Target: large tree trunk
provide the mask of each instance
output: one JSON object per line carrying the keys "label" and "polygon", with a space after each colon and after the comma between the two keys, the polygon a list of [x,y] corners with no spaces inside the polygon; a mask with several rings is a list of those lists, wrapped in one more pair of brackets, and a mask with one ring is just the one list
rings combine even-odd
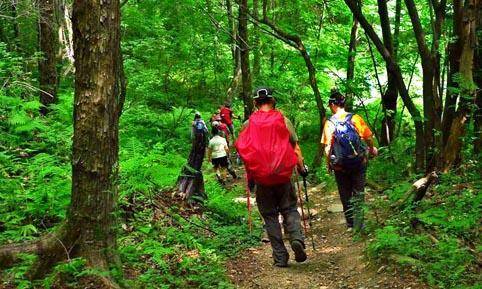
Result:
{"label": "large tree trunk", "polygon": [[54,0],[39,0],[39,7],[40,13],[39,34],[40,50],[42,53],[42,57],[39,61],[39,74],[40,96],[40,101],[43,106],[40,111],[43,116],[47,114],[49,105],[57,101],[57,87],[58,81],[56,65],[56,55],[58,48],[58,40],[56,32],[55,5]]}
{"label": "large tree trunk", "polygon": [[88,266],[108,271],[112,266],[117,266],[121,263],[116,253],[115,209],[117,198],[119,101],[121,91],[118,78],[119,61],[120,21],[119,0],[114,0],[107,2],[99,0],[75,0],[73,8],[74,46],[76,75],[75,79],[74,114],[74,127],[72,169],[72,190],[71,203],[66,222],[56,235],[55,239],[39,245],[38,261],[31,274],[31,278],[39,278],[58,261],[74,256],[84,257]]}
{"label": "large tree trunk", "polygon": [[[457,72],[460,78],[459,84],[460,96],[459,107],[458,107],[451,125],[450,132],[445,146],[443,151],[442,160],[443,158],[442,170],[446,171],[460,159],[460,155],[463,144],[462,138],[465,134],[467,122],[471,114],[471,103],[476,96],[476,90],[474,84],[473,72],[474,64],[474,54],[477,43],[476,30],[478,6],[477,0],[465,0],[465,3],[458,0],[454,0],[454,9],[456,13],[453,18],[462,20],[461,27],[454,33],[461,41],[462,47],[461,52],[458,58],[452,60],[458,61],[459,69]],[[461,13],[459,16],[457,13]]]}
{"label": "large tree trunk", "polygon": [[247,0],[239,0],[239,26],[240,50],[241,67],[242,79],[242,90],[239,97],[243,100],[244,108],[244,119],[248,119],[252,112],[253,112],[254,106],[251,95],[251,80],[249,58],[249,51],[250,49],[248,43],[249,40],[248,35],[248,7]]}
{"label": "large tree trunk", "polygon": [[346,108],[349,112],[353,109],[354,97],[354,83],[355,61],[357,44],[358,26],[358,21],[354,17],[351,30],[348,54],[347,68],[346,85],[347,86],[346,93],[347,99],[346,104]]}
{"label": "large tree trunk", "polygon": [[116,236],[114,210],[117,199],[118,145],[118,132],[121,88],[119,80],[120,56],[120,9],[118,0],[105,1],[99,0],[75,0],[73,8],[74,48],[76,75],[75,80],[73,158],[72,200],[68,218],[69,230],[79,234],[79,255],[84,256],[92,266],[108,269],[109,265],[118,260],[112,255],[116,247]]}
{"label": "large tree trunk", "polygon": [[425,155],[424,133],[424,129],[420,112],[415,105],[410,97],[401,72],[399,65],[393,57],[385,47],[383,43],[363,14],[356,0],[345,0],[345,2],[359,22],[387,64],[389,71],[393,73],[396,77],[396,81],[399,92],[402,99],[413,119],[416,133],[416,166],[419,170],[423,168]]}
{"label": "large tree trunk", "polygon": [[[396,114],[398,93],[396,83],[396,76],[386,66],[388,79],[387,88],[382,95],[382,101],[384,117],[382,117],[380,145],[385,146],[389,145],[393,138],[395,127],[395,118]],[[387,0],[378,0],[378,11],[381,23],[383,40],[385,47],[391,55],[395,55],[389,19],[387,4]]]}
{"label": "large tree trunk", "polygon": [[[5,259],[10,265],[15,259],[15,255],[23,252],[36,253],[38,257],[28,274],[31,279],[42,278],[57,262],[76,257],[84,258],[88,266],[106,272],[114,266],[120,269],[120,260],[116,253],[115,209],[117,197],[118,155],[118,134],[121,94],[119,75],[120,12],[118,0],[105,1],[99,0],[75,0],[73,9],[75,68],[74,127],[72,167],[72,187],[71,204],[65,221],[56,232],[42,238],[37,242],[20,246],[8,246],[0,248],[0,267],[4,267]],[[102,283],[102,288],[118,288],[106,275],[96,279]]]}

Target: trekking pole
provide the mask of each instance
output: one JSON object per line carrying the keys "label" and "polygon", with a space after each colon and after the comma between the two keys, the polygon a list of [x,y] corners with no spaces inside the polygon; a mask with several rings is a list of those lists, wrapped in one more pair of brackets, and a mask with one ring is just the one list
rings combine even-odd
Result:
{"label": "trekking pole", "polygon": [[252,224],[251,207],[250,196],[251,192],[250,191],[248,179],[247,174],[246,175],[246,188],[247,200],[248,218],[248,226],[249,232],[251,235],[252,231]]}
{"label": "trekking pole", "polygon": [[[307,204],[308,220],[310,228],[310,229],[313,228],[312,223],[311,217],[309,200],[308,195],[307,186],[307,182],[305,177],[303,177],[303,182],[305,198],[306,204]],[[311,235],[311,238],[313,250],[316,250],[314,241],[313,232]]]}
{"label": "trekking pole", "polygon": [[301,212],[301,216],[303,220],[303,224],[305,235],[308,235],[307,229],[306,220],[304,212],[303,202],[301,192],[301,188],[299,184],[299,180],[298,173],[296,175],[296,179],[298,195],[299,200],[300,204]]}

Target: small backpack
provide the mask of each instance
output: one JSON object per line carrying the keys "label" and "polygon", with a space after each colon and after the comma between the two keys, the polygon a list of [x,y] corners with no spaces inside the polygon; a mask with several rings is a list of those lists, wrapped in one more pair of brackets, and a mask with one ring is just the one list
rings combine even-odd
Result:
{"label": "small backpack", "polygon": [[355,168],[362,164],[366,154],[366,146],[360,137],[352,122],[353,114],[347,114],[344,120],[339,120],[332,116],[329,121],[332,122],[335,128],[334,130],[331,148],[330,159],[330,165],[334,168],[338,167],[345,168]]}
{"label": "small backpack", "polygon": [[193,125],[195,134],[203,134],[207,133],[207,129],[203,121],[201,120],[196,120]]}
{"label": "small backpack", "polygon": [[248,126],[240,133],[235,145],[238,153],[245,165],[246,171],[250,180],[254,180],[258,184],[269,186],[287,183],[290,179],[297,162],[297,158],[290,140],[290,133],[287,129],[283,115],[278,110],[272,110],[268,111],[257,111],[250,116]]}

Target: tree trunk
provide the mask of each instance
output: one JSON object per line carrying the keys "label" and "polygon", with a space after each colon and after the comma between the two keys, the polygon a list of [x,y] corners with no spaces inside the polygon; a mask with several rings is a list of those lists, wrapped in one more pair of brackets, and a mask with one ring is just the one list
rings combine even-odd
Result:
{"label": "tree trunk", "polygon": [[[386,69],[387,71],[387,88],[382,95],[383,112],[384,116],[382,120],[381,131],[380,145],[385,146],[389,145],[393,138],[395,127],[395,118],[396,114],[398,93],[396,83],[396,76],[389,70],[387,65]],[[378,0],[378,11],[381,23],[383,40],[385,47],[391,55],[395,55],[389,19],[387,4],[387,0]]]}
{"label": "tree trunk", "polygon": [[[261,57],[260,48],[261,50],[260,43],[260,32],[258,27],[254,25],[254,31],[253,52],[253,78],[256,84],[260,75],[261,69]],[[259,18],[259,0],[253,0],[253,15],[255,18]]]}
{"label": "tree trunk", "polygon": [[67,60],[67,65],[64,69],[63,75],[67,75],[72,71],[74,67],[74,62],[73,39],[73,34],[71,18],[71,8],[69,4],[65,3],[65,0],[61,0],[58,8],[59,14],[59,20],[58,18],[59,25],[59,29],[58,33],[59,35],[60,53],[63,59]]}
{"label": "tree trunk", "polygon": [[476,85],[479,89],[477,90],[474,114],[474,139],[473,143],[474,153],[476,156],[482,153],[482,37],[480,37],[482,30],[482,5],[479,4],[478,11],[478,20],[477,27],[478,43],[476,51],[474,58],[474,80]]}
{"label": "tree trunk", "polygon": [[425,36],[416,6],[413,0],[405,0],[405,2],[411,21],[421,59],[423,74],[423,95],[425,144],[426,156],[426,172],[432,171],[437,165],[438,155],[442,148],[442,139],[440,136],[442,130],[441,115],[441,101],[439,93],[440,75],[440,64],[438,50],[442,27],[445,17],[445,12],[446,0],[442,0],[439,2],[432,0],[431,4],[435,12],[435,22],[433,25],[433,31],[432,50],[426,45]]}
{"label": "tree trunk", "polygon": [[358,26],[358,22],[355,17],[353,20],[350,36],[350,39],[348,53],[347,72],[346,83],[347,87],[346,94],[347,97],[346,108],[349,112],[353,109],[354,97],[354,82],[353,84],[354,78],[355,65],[356,49],[357,44]]}
{"label": "tree trunk", "polygon": [[57,87],[58,81],[56,65],[56,55],[58,48],[58,40],[56,32],[55,5],[54,0],[39,0],[39,7],[40,13],[39,34],[40,50],[42,53],[42,59],[39,60],[39,75],[40,97],[40,101],[43,106],[40,110],[42,115],[46,115],[49,109],[49,105],[57,101]]}
{"label": "tree trunk", "polygon": [[413,119],[416,133],[416,166],[418,170],[423,169],[424,165],[425,152],[424,135],[424,129],[420,113],[410,97],[401,72],[399,65],[393,58],[380,39],[369,22],[366,19],[358,5],[356,0],[345,0],[345,2],[359,22],[382,56],[388,66],[389,71],[393,73],[396,77],[396,81],[399,92],[402,99]]}
{"label": "tree trunk", "polygon": [[239,46],[240,44],[238,30],[234,20],[235,19],[231,0],[226,0],[226,5],[228,24],[228,31],[230,31],[231,36],[229,40],[230,47],[232,56],[233,66],[233,73],[231,81],[229,87],[227,91],[227,97],[230,102],[235,94],[236,96],[239,92],[239,88],[241,81],[242,73],[241,75],[240,54],[240,50]]}
{"label": "tree trunk", "polygon": [[[37,253],[38,257],[28,274],[31,279],[41,279],[57,262],[76,257],[85,258],[87,266],[106,272],[114,266],[120,269],[120,260],[116,253],[116,235],[114,210],[117,201],[118,151],[118,132],[120,104],[122,91],[119,78],[120,43],[120,12],[118,0],[105,1],[99,0],[75,0],[73,6],[74,45],[75,63],[74,129],[72,167],[72,190],[71,201],[66,220],[55,233],[45,236],[35,243],[26,245],[21,249],[12,250],[10,246],[0,248],[0,260],[12,260],[11,256],[23,252]],[[104,288],[118,288],[108,277],[98,277]]]}
{"label": "tree trunk", "polygon": [[19,36],[20,38],[20,30],[17,17],[18,16],[17,7],[17,1],[19,0],[11,0],[11,6],[10,4],[11,9],[12,25],[14,40],[14,49],[19,50],[20,41]]}
{"label": "tree trunk", "polygon": [[190,202],[201,202],[206,199],[206,196],[204,186],[203,175],[201,170],[207,145],[207,136],[198,134],[193,137],[191,152],[188,159],[188,163],[182,169],[179,177],[177,183],[179,191],[183,196],[186,199]]}
{"label": "tree trunk", "polygon": [[253,112],[254,106],[251,95],[251,80],[249,58],[249,51],[250,49],[248,43],[249,40],[248,35],[248,7],[247,0],[239,0],[239,24],[238,28],[240,41],[240,56],[241,62],[242,84],[242,90],[239,97],[243,100],[244,108],[244,119],[248,119],[252,112]]}
{"label": "tree trunk", "polygon": [[400,29],[401,19],[401,4],[402,0],[396,0],[395,9],[395,20],[393,38],[393,54],[394,60],[398,61],[399,40]]}
{"label": "tree trunk", "polygon": [[455,15],[454,19],[458,19],[462,20],[461,27],[454,34],[460,40],[462,45],[460,56],[453,60],[458,61],[459,67],[459,71],[450,73],[457,73],[461,79],[459,82],[460,97],[459,106],[456,111],[455,116],[451,124],[450,131],[446,144],[443,151],[442,160],[443,158],[442,170],[447,171],[453,166],[460,157],[461,150],[463,145],[463,138],[466,130],[467,122],[471,114],[471,102],[474,102],[476,97],[476,89],[473,76],[475,48],[477,44],[476,30],[478,5],[476,0],[465,0],[465,4],[462,1],[454,0],[454,9],[461,15]]}
{"label": "tree trunk", "polygon": [[85,258],[89,266],[108,271],[111,266],[118,266],[120,261],[116,254],[116,235],[114,210],[117,199],[119,101],[120,88],[118,78],[119,61],[120,21],[119,0],[114,0],[107,2],[99,0],[75,0],[73,8],[74,46],[76,75],[75,80],[73,154],[72,161],[72,190],[71,203],[66,222],[56,236],[61,242],[53,242],[40,249],[39,258],[32,277],[37,279],[56,262],[66,258],[65,251],[70,251],[72,255]]}
{"label": "tree trunk", "polygon": [[120,9],[118,0],[105,1],[99,0],[75,0],[73,9],[74,47],[76,74],[75,81],[73,159],[72,199],[68,220],[71,228],[80,231],[80,255],[85,256],[91,265],[106,268],[113,260],[112,252],[116,247],[116,242],[114,210],[117,198],[118,144],[119,102],[121,91],[118,78],[120,65]]}
{"label": "tree trunk", "polygon": [[[315,96],[315,100],[317,105],[319,118],[319,137],[320,141],[323,133],[324,124],[326,120],[326,113],[321,96],[317,83],[316,76],[316,71],[314,66],[311,61],[310,57],[305,48],[302,42],[300,42],[300,52],[302,55],[309,74],[310,85],[312,89]],[[313,161],[312,168],[318,168],[322,164],[323,154],[323,147],[321,143],[322,142],[318,142],[318,151]]]}

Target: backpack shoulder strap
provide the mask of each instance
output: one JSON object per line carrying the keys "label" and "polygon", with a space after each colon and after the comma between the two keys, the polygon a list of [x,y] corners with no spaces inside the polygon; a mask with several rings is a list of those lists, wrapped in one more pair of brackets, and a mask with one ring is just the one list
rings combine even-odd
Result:
{"label": "backpack shoulder strap", "polygon": [[354,114],[352,113],[347,113],[347,115],[345,117],[345,121],[350,122],[351,122],[352,118]]}
{"label": "backpack shoulder strap", "polygon": [[335,126],[337,122],[338,122],[335,116],[336,115],[332,115],[328,120],[330,122],[334,124]]}

